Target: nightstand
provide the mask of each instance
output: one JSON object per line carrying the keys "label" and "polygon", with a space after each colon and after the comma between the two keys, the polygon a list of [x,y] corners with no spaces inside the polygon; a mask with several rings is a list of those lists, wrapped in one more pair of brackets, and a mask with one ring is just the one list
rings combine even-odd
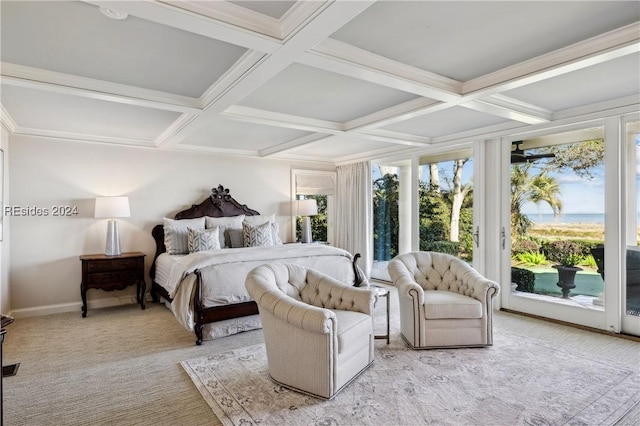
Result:
{"label": "nightstand", "polygon": [[146,287],[144,275],[144,258],[146,255],[140,252],[130,252],[115,256],[108,256],[104,254],[96,254],[79,256],[82,263],[82,280],[81,284],[82,310],[82,317],[86,317],[87,313],[87,301],[86,294],[88,289],[92,288],[106,291],[121,290],[131,285],[136,284],[137,288],[136,298],[142,309],[145,309],[144,298]]}
{"label": "nightstand", "polygon": [[375,285],[370,285],[371,288],[375,293],[378,299],[382,298],[386,298],[386,334],[382,335],[375,335],[374,338],[377,339],[385,339],[388,345],[390,342],[390,291],[386,288],[381,286]]}

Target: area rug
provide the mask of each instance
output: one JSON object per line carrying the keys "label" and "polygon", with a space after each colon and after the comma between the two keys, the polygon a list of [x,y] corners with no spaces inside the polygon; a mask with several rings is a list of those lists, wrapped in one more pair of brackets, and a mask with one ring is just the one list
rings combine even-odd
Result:
{"label": "area rug", "polygon": [[633,406],[640,401],[640,372],[574,354],[547,345],[543,342],[502,331],[496,330],[493,347],[481,348],[434,350],[410,350],[397,338],[390,346],[376,342],[375,363],[331,400],[327,401],[300,394],[278,385],[270,379],[264,345],[260,344],[181,362],[182,366],[218,418],[226,425],[438,425],[612,425]]}

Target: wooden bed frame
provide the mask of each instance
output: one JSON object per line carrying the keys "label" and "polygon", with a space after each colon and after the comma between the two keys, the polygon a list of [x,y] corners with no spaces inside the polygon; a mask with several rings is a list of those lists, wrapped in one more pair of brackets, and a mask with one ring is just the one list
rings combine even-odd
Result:
{"label": "wooden bed frame", "polygon": [[[196,344],[201,346],[203,339],[203,329],[204,325],[212,322],[258,314],[257,304],[253,301],[237,303],[228,305],[205,308],[202,302],[202,281],[200,271],[196,269],[197,280],[194,297],[194,329],[196,336]],[[213,188],[210,196],[199,204],[194,204],[188,209],[179,212],[175,215],[175,219],[188,219],[206,216],[213,217],[228,217],[242,215],[251,216],[260,214],[259,212],[237,202],[221,184],[217,188]],[[166,251],[164,240],[164,227],[160,223],[153,228],[152,235],[156,243],[156,253],[150,271],[150,275],[152,282],[151,295],[154,302],[159,302],[159,296],[172,303],[167,291],[155,281],[155,265],[157,257]],[[355,254],[353,261],[353,268],[356,278],[354,285],[358,285],[365,279],[356,263],[361,254]]]}

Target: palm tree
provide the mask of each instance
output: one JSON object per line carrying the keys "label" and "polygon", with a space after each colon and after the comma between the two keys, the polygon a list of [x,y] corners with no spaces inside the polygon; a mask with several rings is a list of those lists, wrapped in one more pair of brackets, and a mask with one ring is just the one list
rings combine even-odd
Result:
{"label": "palm tree", "polygon": [[553,176],[548,175],[546,170],[540,171],[537,175],[531,176],[530,174],[531,162],[524,165],[513,165],[511,171],[511,218],[512,232],[516,235],[522,236],[526,234],[531,226],[531,222],[526,216],[521,213],[522,206],[527,202],[537,203],[544,202],[550,206],[554,215],[559,215],[562,210],[562,202],[560,198],[560,187],[557,179]]}

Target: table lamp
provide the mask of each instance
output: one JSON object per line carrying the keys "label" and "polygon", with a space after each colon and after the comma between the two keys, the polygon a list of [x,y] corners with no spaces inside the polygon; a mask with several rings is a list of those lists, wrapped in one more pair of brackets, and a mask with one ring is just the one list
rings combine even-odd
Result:
{"label": "table lamp", "polygon": [[306,199],[302,200],[297,200],[297,216],[302,216],[302,235],[301,239],[302,243],[308,243],[312,242],[311,226],[310,221],[310,216],[318,215],[317,204],[315,199]]}
{"label": "table lamp", "polygon": [[115,218],[120,217],[130,217],[130,210],[128,197],[96,197],[95,204],[95,218],[109,218],[106,241],[105,255],[110,256],[117,256],[121,254],[118,227]]}

